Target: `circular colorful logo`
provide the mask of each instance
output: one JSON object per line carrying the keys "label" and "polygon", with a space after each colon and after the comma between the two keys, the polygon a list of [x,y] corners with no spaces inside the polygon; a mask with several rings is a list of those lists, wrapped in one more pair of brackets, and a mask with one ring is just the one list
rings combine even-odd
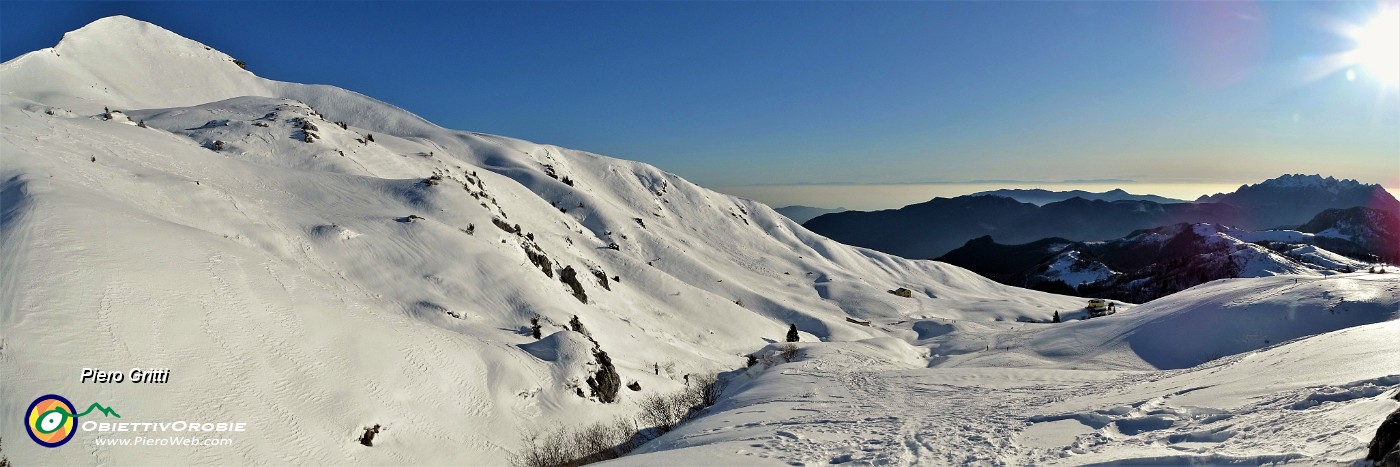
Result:
{"label": "circular colorful logo", "polygon": [[40,397],[33,401],[26,413],[26,425],[29,436],[39,445],[50,448],[61,446],[70,440],[76,432],[76,411],[71,402],[60,396],[53,394],[48,394]]}

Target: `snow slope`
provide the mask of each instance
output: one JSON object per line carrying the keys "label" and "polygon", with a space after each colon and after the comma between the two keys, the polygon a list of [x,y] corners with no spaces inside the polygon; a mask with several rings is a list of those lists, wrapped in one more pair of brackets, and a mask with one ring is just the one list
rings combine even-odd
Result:
{"label": "snow slope", "polygon": [[[55,392],[81,405],[97,401],[119,410],[123,421],[209,420],[249,423],[231,446],[200,449],[132,449],[97,447],[96,438],[123,438],[124,433],[78,433],[71,445],[47,450],[27,441],[19,424],[0,424],[7,456],[19,464],[100,464],[505,463],[526,431],[631,413],[638,395],[679,390],[685,374],[730,369],[795,323],[806,341],[855,341],[886,336],[887,330],[850,323],[844,318],[891,321],[911,316],[985,320],[1048,319],[1052,311],[1075,307],[1080,299],[1010,288],[948,264],[908,260],[831,242],[757,203],[712,192],[648,165],[508,138],[443,129],[395,107],[343,89],[263,80],[237,66],[231,57],[148,23],[112,16],[66,35],[58,45],[0,64],[1,167],[0,171],[0,419],[17,420],[34,397]],[[571,316],[578,316],[627,382],[641,382],[641,394],[624,390],[618,405],[575,394],[596,367],[584,340],[563,331]],[[124,371],[134,367],[172,368],[168,385],[80,383],[82,368]],[[372,449],[355,442],[363,426],[384,425]],[[586,302],[559,280],[567,269],[576,271]],[[525,326],[539,315],[546,339],[537,343]],[[885,293],[898,286],[915,290],[913,299]]]}
{"label": "snow slope", "polygon": [[[1303,277],[1297,286],[1287,277],[1221,280],[1107,317],[1058,325],[1026,324],[1008,350],[996,349],[924,368],[916,347],[877,340],[803,345],[801,357],[790,363],[775,359],[735,373],[722,401],[704,416],[642,447],[638,454],[611,462],[620,465],[671,465],[704,458],[704,463],[735,465],[895,464],[904,465],[1028,465],[1032,464],[1189,465],[1294,463],[1335,465],[1352,463],[1364,457],[1367,443],[1384,416],[1400,405],[1400,322],[1395,319],[1400,300],[1400,277],[1389,275],[1352,275],[1328,279]],[[1217,352],[1237,352],[1196,367],[1194,357]],[[1231,331],[1245,333],[1239,340],[1223,337]]]}
{"label": "snow slope", "polygon": [[1389,274],[1343,274],[1324,278],[1315,276],[1278,276],[1248,279],[1221,279],[1153,301],[1107,319],[1077,321],[1035,334],[1025,342],[1026,351],[1037,357],[1067,363],[1073,366],[1136,369],[1179,369],[1301,337],[1400,318],[1400,280]]}
{"label": "snow slope", "polygon": [[[762,363],[730,373],[730,386],[717,406],[618,463],[647,465],[884,462],[899,464],[1153,463],[1302,461],[1339,464],[1357,459],[1375,418],[1394,406],[1400,275],[1289,275],[1213,282],[1106,317],[1081,322],[1083,299],[1006,287],[949,264],[904,259],[832,242],[754,202],[715,193],[645,164],[496,136],[443,129],[388,104],[338,88],[266,81],[244,70],[226,55],[147,23],[113,16],[68,34],[61,43],[0,65],[0,419],[16,420],[36,396],[55,393],[82,405],[100,401],[129,422],[207,421],[248,423],[229,446],[154,449],[97,446],[130,434],[79,432],[69,445],[49,450],[27,441],[20,424],[0,423],[6,457],[21,465],[156,464],[503,464],[520,448],[523,432],[633,414],[640,396],[682,389],[687,374],[736,369],[758,350]],[[610,405],[589,394],[583,379],[599,369],[594,343],[609,355],[624,383],[641,383]],[[124,371],[134,367],[171,368],[169,384],[81,383],[82,368]],[[800,357],[782,363],[776,341],[791,322],[801,330]],[[371,448],[355,442],[364,426],[383,425]],[[531,337],[528,323],[541,321],[542,339]],[[914,291],[909,299],[886,292],[900,286]],[[588,334],[566,330],[576,315]],[[1046,324],[1056,311],[1067,323]]]}

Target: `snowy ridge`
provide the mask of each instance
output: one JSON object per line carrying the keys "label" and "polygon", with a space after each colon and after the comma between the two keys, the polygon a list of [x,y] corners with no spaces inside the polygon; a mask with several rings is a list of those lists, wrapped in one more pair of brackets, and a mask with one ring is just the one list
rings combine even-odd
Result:
{"label": "snowy ridge", "polygon": [[1039,275],[1047,280],[1056,280],[1072,287],[1104,281],[1119,273],[1096,261],[1081,259],[1082,253],[1077,250],[1070,249],[1059,253],[1044,272]]}
{"label": "snowy ridge", "polygon": [[[715,193],[648,165],[501,137],[442,129],[401,110],[343,89],[266,81],[240,68],[230,57],[147,23],[114,16],[69,34],[60,45],[0,64],[4,199],[0,364],[7,382],[0,390],[0,417],[14,420],[37,394],[60,393],[73,400],[108,400],[133,421],[195,418],[245,421],[258,429],[239,439],[237,451],[42,449],[28,442],[6,443],[6,454],[19,463],[454,463],[466,458],[501,464],[518,448],[523,431],[632,413],[638,396],[679,390],[686,374],[729,369],[795,322],[806,340],[848,341],[884,336],[884,331],[846,321],[896,318],[916,314],[957,319],[1043,319],[1078,299],[1006,287],[949,264],[908,260],[839,244],[812,233],[761,204]],[[624,383],[640,382],[640,394],[624,389],[617,404],[598,403],[581,379],[596,368],[590,349],[563,329],[576,314],[615,364]],[[80,368],[126,369],[137,366],[173,368],[172,382],[156,391],[138,386],[77,384]],[[353,441],[363,426],[388,427],[370,450]],[[526,326],[537,315],[548,344],[538,344]],[[7,423],[0,430],[7,441],[25,438]],[[899,286],[917,291],[912,299],[885,293]],[[579,289],[560,282],[567,270],[576,274]]]}
{"label": "snowy ridge", "polygon": [[[391,105],[339,88],[270,81],[256,77],[223,53],[145,22],[113,16],[68,34],[59,45],[0,64],[0,155],[0,375],[0,419],[17,420],[35,396],[58,393],[78,403],[102,401],[133,423],[184,420],[247,422],[233,446],[204,449],[106,449],[94,441],[125,434],[79,433],[71,445],[50,450],[26,441],[19,424],[0,424],[7,457],[19,464],[503,464],[519,449],[524,432],[633,415],[640,397],[681,390],[690,374],[729,370],[730,386],[715,408],[618,463],[711,464],[886,462],[896,464],[1012,464],[1125,460],[1346,462],[1357,457],[1359,435],[1392,389],[1400,276],[1393,274],[1290,275],[1217,281],[1144,305],[1124,304],[1117,315],[1082,322],[1084,299],[1009,287],[946,263],[910,260],[834,242],[755,202],[716,193],[646,164],[497,136],[444,129]],[[121,371],[134,367],[172,368],[166,385],[79,383],[82,367]],[[610,405],[585,382],[604,367],[605,352],[625,387]],[[802,337],[793,362],[783,361],[779,340],[791,322]],[[355,442],[365,426],[383,426],[372,448]],[[1241,260],[1274,261],[1248,245]],[[1297,252],[1336,262],[1323,249]],[[1322,437],[1300,434],[1330,426]],[[1289,428],[1268,432],[1276,419]],[[748,353],[760,362],[743,369]]]}

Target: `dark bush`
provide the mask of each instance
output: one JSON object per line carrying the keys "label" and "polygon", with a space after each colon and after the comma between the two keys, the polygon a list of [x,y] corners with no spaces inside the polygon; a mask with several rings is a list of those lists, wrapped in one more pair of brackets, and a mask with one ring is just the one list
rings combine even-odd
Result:
{"label": "dark bush", "polygon": [[539,323],[539,317],[531,318],[531,333],[532,337],[538,340],[542,337],[542,333],[541,326]]}
{"label": "dark bush", "polygon": [[508,233],[517,233],[514,229],[510,224],[499,218],[493,217],[492,220],[493,224],[502,230]]}
{"label": "dark bush", "polygon": [[798,342],[800,339],[797,328],[796,328],[795,324],[790,324],[790,327],[787,333],[786,338],[786,342]]}

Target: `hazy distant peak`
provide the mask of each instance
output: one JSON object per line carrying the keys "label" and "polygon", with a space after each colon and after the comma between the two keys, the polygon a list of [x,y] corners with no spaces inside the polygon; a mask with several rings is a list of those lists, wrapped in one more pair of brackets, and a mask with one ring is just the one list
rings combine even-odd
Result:
{"label": "hazy distant peak", "polygon": [[1092,201],[1100,200],[1105,201],[1149,201],[1161,204],[1180,203],[1186,201],[1148,194],[1140,195],[1132,194],[1120,188],[1116,188],[1111,190],[1099,193],[1080,190],[1055,191],[1040,189],[1001,189],[974,193],[973,196],[997,196],[1014,199],[1018,201],[1040,205],[1067,200],[1076,197]]}

